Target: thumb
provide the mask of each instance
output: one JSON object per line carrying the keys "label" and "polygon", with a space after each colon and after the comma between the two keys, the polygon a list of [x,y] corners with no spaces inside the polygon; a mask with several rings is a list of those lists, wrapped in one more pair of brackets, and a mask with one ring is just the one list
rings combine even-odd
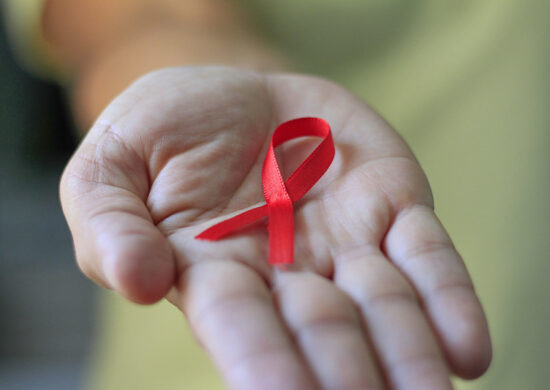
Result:
{"label": "thumb", "polygon": [[130,144],[109,125],[96,125],[80,146],[64,171],[60,185],[61,204],[72,235],[78,265],[87,276],[102,286],[113,289],[134,302],[145,304],[153,303],[164,297],[172,285],[175,277],[175,262],[171,247],[165,237],[156,227],[145,204],[149,186],[147,167],[145,162]]}

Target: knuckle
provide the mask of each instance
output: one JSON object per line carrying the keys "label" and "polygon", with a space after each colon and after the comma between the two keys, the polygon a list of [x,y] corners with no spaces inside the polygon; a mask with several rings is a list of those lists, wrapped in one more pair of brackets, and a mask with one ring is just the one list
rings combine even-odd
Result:
{"label": "knuckle", "polygon": [[306,321],[300,323],[292,332],[299,338],[305,334],[316,333],[322,333],[330,330],[333,331],[336,329],[353,329],[359,326],[359,323],[357,319],[347,313],[335,313],[330,316],[318,316],[310,318]]}
{"label": "knuckle", "polygon": [[435,377],[442,371],[446,371],[441,355],[435,351],[418,351],[409,355],[400,356],[389,362],[387,368],[390,378],[406,377],[410,376],[410,373],[420,373],[431,374]]}
{"label": "knuckle", "polygon": [[365,304],[366,307],[370,307],[396,305],[418,305],[418,301],[414,291],[403,283],[399,285],[394,285],[393,287],[371,293],[370,295],[366,297]]}

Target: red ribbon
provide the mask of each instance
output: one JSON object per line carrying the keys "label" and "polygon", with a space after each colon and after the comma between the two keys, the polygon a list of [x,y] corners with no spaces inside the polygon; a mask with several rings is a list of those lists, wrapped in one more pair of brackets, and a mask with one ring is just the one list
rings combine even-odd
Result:
{"label": "red ribbon", "polygon": [[[294,255],[294,226],[293,203],[300,199],[319,179],[329,167],[335,154],[334,145],[329,125],[325,120],[318,118],[298,118],[284,123],[277,127],[272,137],[262,170],[262,184],[266,204],[246,211],[233,217],[212,226],[195,237],[199,239],[210,240],[218,240],[268,215],[269,249],[269,264],[288,264],[293,263]],[[316,148],[285,182],[282,177],[275,157],[274,148],[292,139],[307,136],[322,137],[322,141]]]}

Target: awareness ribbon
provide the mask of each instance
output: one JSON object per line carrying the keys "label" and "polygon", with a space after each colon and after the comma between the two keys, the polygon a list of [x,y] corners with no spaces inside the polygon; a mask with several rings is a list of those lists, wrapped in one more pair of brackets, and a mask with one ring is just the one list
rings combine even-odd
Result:
{"label": "awareness ribbon", "polygon": [[[289,264],[294,262],[294,226],[293,203],[300,199],[320,178],[330,166],[335,153],[334,145],[329,125],[324,119],[310,117],[294,119],[283,123],[274,131],[262,169],[262,184],[266,204],[253,208],[214,225],[199,234],[194,238],[214,241],[222,238],[266,216],[268,217],[269,251],[269,264]],[[307,136],[312,136],[324,138],[321,142],[297,169],[284,181],[278,166],[274,151],[276,147],[292,139]]]}

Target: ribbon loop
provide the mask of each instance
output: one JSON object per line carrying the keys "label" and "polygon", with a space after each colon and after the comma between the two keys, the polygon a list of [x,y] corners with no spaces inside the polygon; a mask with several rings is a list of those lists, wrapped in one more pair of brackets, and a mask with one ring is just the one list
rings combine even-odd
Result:
{"label": "ribbon loop", "polygon": [[[288,264],[294,261],[294,226],[293,203],[300,199],[320,178],[326,171],[332,162],[335,152],[329,124],[325,120],[318,118],[299,118],[284,123],[277,127],[272,137],[262,170],[262,184],[266,204],[244,212],[212,226],[195,237],[199,239],[210,240],[218,240],[266,216],[268,217],[269,246],[269,263],[274,264]],[[278,146],[289,140],[307,136],[312,136],[324,138],[316,148],[285,182],[283,179],[276,160],[274,149]]]}

